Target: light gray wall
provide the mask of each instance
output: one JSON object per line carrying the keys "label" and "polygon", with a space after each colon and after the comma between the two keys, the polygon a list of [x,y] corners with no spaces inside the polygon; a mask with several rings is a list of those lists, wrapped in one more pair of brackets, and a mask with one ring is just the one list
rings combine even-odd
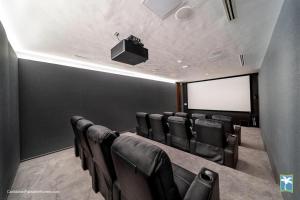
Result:
{"label": "light gray wall", "polygon": [[69,120],[72,115],[81,115],[97,124],[103,125],[115,130],[122,131],[135,128],[136,124],[135,112],[142,111],[150,113],[161,113],[164,111],[175,111],[176,107],[176,89],[175,84],[167,83],[124,76],[69,67],[46,63],[27,60],[19,59],[20,95],[21,147],[21,158],[22,160],[71,146],[73,143],[73,134]]}
{"label": "light gray wall", "polygon": [[300,189],[299,166],[300,148],[299,144],[300,138],[300,93],[299,95],[300,87],[300,0],[286,0],[283,5],[279,18],[272,37],[260,71],[259,78],[260,107],[261,125],[263,137],[268,153],[277,174],[294,174],[294,194],[283,194],[285,199],[300,199]]}
{"label": "light gray wall", "polygon": [[6,36],[4,29],[0,22],[0,200],[6,199],[7,191],[12,184],[20,161],[19,124],[18,89],[18,61],[13,49],[10,45]]}

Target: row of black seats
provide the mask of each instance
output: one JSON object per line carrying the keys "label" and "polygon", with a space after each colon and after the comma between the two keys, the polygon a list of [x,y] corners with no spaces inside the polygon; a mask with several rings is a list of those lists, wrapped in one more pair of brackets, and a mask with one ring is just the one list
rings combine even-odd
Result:
{"label": "row of black seats", "polygon": [[138,126],[136,128],[137,134],[151,139],[180,149],[229,167],[235,168],[238,160],[238,145],[240,138],[240,127],[234,128],[231,117],[217,115],[213,115],[211,119],[207,119],[206,114],[193,113],[190,117],[188,113],[180,112],[176,113],[170,112],[165,112],[162,114],[150,114],[142,112],[137,112],[136,117]]}
{"label": "row of black seats", "polygon": [[80,157],[82,161],[82,167],[84,170],[88,169],[92,178],[92,187],[95,192],[100,192],[105,199],[110,200],[194,200],[219,200],[219,179],[218,174],[206,168],[202,168],[198,175],[186,170],[171,162],[168,156],[163,150],[156,146],[146,142],[140,138],[122,135],[103,126],[95,125],[90,121],[80,116],[72,116],[71,123],[75,137],[74,141],[75,149],[75,155]]}

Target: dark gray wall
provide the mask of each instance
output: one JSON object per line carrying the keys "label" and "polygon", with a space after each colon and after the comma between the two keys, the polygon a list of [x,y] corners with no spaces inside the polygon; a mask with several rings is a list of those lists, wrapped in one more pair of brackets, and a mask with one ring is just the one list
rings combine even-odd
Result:
{"label": "dark gray wall", "polygon": [[283,194],[286,199],[300,199],[300,175],[299,160],[300,154],[299,150],[300,132],[300,97],[299,93],[300,89],[300,14],[300,0],[286,0],[284,4],[276,26],[260,71],[259,78],[260,107],[261,125],[263,137],[268,153],[278,178],[278,174],[294,174],[294,194]]}
{"label": "dark gray wall", "polygon": [[135,114],[136,111],[143,111],[151,113],[159,113],[168,110],[175,111],[176,104],[175,91],[175,84],[166,83],[112,74],[68,67],[51,64],[19,59],[20,79],[20,105],[21,137],[21,159],[25,159],[53,151],[73,145],[73,134],[70,125],[69,120],[72,115],[81,115],[91,120],[95,123],[107,126],[112,129],[122,131],[135,128],[136,123]]}
{"label": "dark gray wall", "polygon": [[18,61],[16,56],[14,52],[7,39],[4,29],[0,22],[0,199],[6,199],[7,191],[11,186],[17,170],[20,160],[19,127],[18,92]]}

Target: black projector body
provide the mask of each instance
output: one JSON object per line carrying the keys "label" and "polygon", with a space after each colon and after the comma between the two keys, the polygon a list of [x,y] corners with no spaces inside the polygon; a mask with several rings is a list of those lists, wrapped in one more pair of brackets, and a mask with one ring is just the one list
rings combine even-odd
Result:
{"label": "black projector body", "polygon": [[125,63],[131,65],[136,65],[145,61],[148,60],[148,49],[144,48],[142,42],[141,44],[140,39],[139,39],[133,36],[131,36],[119,42],[116,46],[111,49],[111,59],[115,61]]}

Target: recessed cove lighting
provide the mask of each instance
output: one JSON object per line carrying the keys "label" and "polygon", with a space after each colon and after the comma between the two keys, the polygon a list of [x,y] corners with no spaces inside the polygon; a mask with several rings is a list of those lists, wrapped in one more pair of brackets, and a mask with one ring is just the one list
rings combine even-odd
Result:
{"label": "recessed cove lighting", "polygon": [[181,68],[185,69],[189,67],[188,65],[181,66],[183,67]]}
{"label": "recessed cove lighting", "polygon": [[96,71],[109,73],[127,76],[139,78],[152,80],[156,81],[172,83],[176,83],[176,80],[148,74],[121,69],[118,68],[111,65],[108,65],[85,62],[57,56],[29,51],[16,51],[18,58],[36,61],[49,63],[66,66],[71,67],[79,68],[83,69]]}

